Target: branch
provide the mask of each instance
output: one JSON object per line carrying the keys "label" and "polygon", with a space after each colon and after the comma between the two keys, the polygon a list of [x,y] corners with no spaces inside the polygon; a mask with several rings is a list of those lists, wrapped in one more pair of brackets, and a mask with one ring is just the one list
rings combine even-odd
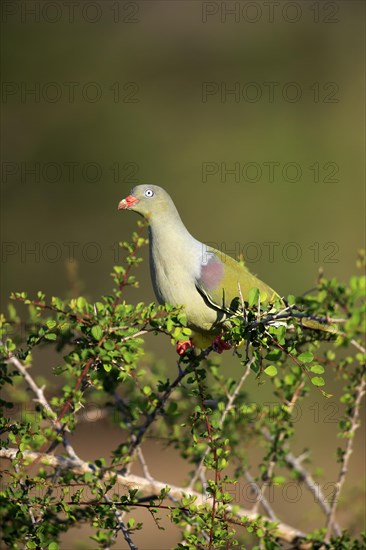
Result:
{"label": "branch", "polygon": [[57,415],[52,409],[44,395],[43,388],[39,388],[35,381],[29,373],[28,370],[15,355],[11,355],[7,361],[13,365],[22,375],[28,384],[28,385],[36,396],[35,401],[39,402],[42,407],[46,412],[52,423],[55,427],[57,431],[60,431],[62,428],[61,424],[57,421]]}
{"label": "branch", "polygon": [[80,460],[70,443],[64,432],[65,428],[61,423],[53,410],[49,404],[44,394],[44,389],[39,387],[34,380],[29,371],[16,356],[12,355],[6,360],[13,365],[22,375],[33,392],[36,396],[35,401],[39,402],[42,408],[43,408],[57,433],[61,434],[64,447],[69,457],[75,460]]}
{"label": "branch", "polygon": [[[260,490],[262,499],[264,498],[264,494],[268,486],[272,481],[271,479],[273,475],[274,470],[277,464],[277,456],[276,452],[272,450],[273,457],[269,463],[267,469],[266,476],[270,483],[263,483]],[[292,413],[294,406],[300,395],[301,390],[305,382],[301,381],[295,390],[292,396],[291,400],[288,404],[288,408],[290,413]],[[279,435],[276,443],[277,445],[282,442],[285,436],[285,432],[281,431]],[[252,509],[255,513],[259,510],[260,501],[257,500]],[[271,436],[268,440],[273,443],[275,442],[275,438]],[[278,346],[283,347],[278,344]]]}
{"label": "branch", "polygon": [[[68,455],[75,464],[81,464],[81,460],[76,453],[65,434],[64,429],[52,408],[49,404],[44,394],[43,388],[39,388],[34,380],[26,368],[16,356],[11,356],[8,361],[14,365],[17,370],[21,373],[31,389],[36,396],[36,401],[38,401],[49,417],[56,431],[62,435],[63,444]],[[117,531],[120,530],[129,546],[130,550],[138,550],[134,544],[129,534],[128,530],[123,521],[123,515],[119,510],[114,507],[114,512],[118,522],[118,526]],[[32,509],[29,507],[29,511],[33,524],[34,520]],[[103,496],[106,502],[111,502],[107,494]]]}
{"label": "branch", "polygon": [[[163,482],[155,480],[149,480],[143,477],[130,474],[126,476],[112,472],[107,472],[95,467],[91,467],[88,463],[80,460],[76,461],[72,458],[45,454],[28,451],[21,452],[17,449],[2,449],[0,452],[0,457],[11,460],[15,460],[21,457],[27,462],[31,463],[36,461],[42,464],[63,470],[68,470],[80,475],[91,472],[104,482],[114,481],[127,492],[133,490],[137,490],[149,495],[154,494],[160,494],[162,490],[166,490],[167,484]],[[302,532],[280,521],[271,533],[285,541],[297,545],[296,547],[300,549],[308,548],[308,542],[302,540],[306,535]],[[235,514],[233,511],[234,506],[228,505],[227,511],[233,513],[233,518],[228,518],[228,522],[235,524],[235,517],[243,520],[242,526],[248,522],[271,522],[270,518],[254,513],[248,509],[235,507]],[[181,499],[185,496],[195,497],[195,504],[199,506],[210,504],[211,497],[207,497],[195,491],[187,491],[187,488],[171,485],[169,494],[176,499]]]}
{"label": "branch", "polygon": [[[230,410],[233,408],[234,402],[239,393],[240,390],[248,375],[249,375],[251,366],[255,360],[254,356],[247,364],[241,377],[232,394],[229,395],[227,403],[219,422],[219,428],[222,429],[225,419]],[[211,448],[208,445],[205,451],[190,482],[189,487],[192,488],[197,480],[204,471],[205,469],[204,462]]]}
{"label": "branch", "polygon": [[132,454],[136,448],[140,445],[147,430],[156,419],[159,413],[163,412],[165,404],[173,391],[178,386],[185,376],[192,372],[195,365],[199,364],[201,360],[205,358],[212,349],[211,346],[204,350],[197,356],[195,356],[193,362],[189,364],[182,370],[178,363],[179,372],[175,380],[170,384],[161,397],[152,412],[148,414],[144,424],[139,429],[136,435],[133,436],[129,449],[129,454]]}
{"label": "branch", "polygon": [[[237,397],[243,384],[250,373],[251,366],[255,360],[254,355],[251,360],[247,364],[242,375],[233,392],[228,397],[228,401],[219,421],[219,428],[222,429],[227,415],[234,405],[235,400]],[[247,479],[251,484],[258,497],[260,494],[259,502],[272,521],[277,521],[277,518],[271,506],[265,497],[261,494],[261,490],[250,473],[246,470],[245,475]],[[208,445],[205,451],[201,458],[200,462],[197,467],[191,480],[188,487],[192,489],[198,478],[202,477],[206,469],[204,463],[205,460],[210,451],[210,447]]]}
{"label": "branch", "polygon": [[117,518],[118,524],[116,535],[117,535],[118,531],[121,531],[128,546],[130,550],[138,550],[137,546],[133,542],[130,534],[128,529],[123,520],[124,512],[119,511],[115,502],[114,503],[106,493],[104,496],[105,501],[111,505],[114,511],[115,517]]}
{"label": "branch", "polygon": [[359,426],[358,422],[362,398],[366,391],[366,382],[365,377],[362,377],[359,384],[354,405],[353,414],[350,419],[351,425],[347,433],[347,443],[345,452],[342,458],[342,465],[332,498],[328,520],[326,526],[327,530],[325,538],[325,542],[329,542],[332,530],[335,524],[335,517],[336,509],[341,490],[345,480],[345,477],[348,471],[348,464],[353,450],[354,436],[356,431]]}
{"label": "branch", "polygon": [[353,339],[350,341],[351,345],[352,345],[362,353],[366,353],[366,348],[364,347],[358,342],[354,339]]}
{"label": "branch", "polygon": [[[300,479],[314,496],[317,502],[327,516],[330,514],[330,507],[319,485],[315,481],[309,472],[303,467],[302,463],[303,457],[295,457],[290,451],[283,457],[288,467],[293,470],[298,474]],[[262,433],[268,441],[272,441],[273,438],[267,429],[262,429]],[[341,530],[338,524],[334,522],[334,529],[337,536],[341,536]]]}

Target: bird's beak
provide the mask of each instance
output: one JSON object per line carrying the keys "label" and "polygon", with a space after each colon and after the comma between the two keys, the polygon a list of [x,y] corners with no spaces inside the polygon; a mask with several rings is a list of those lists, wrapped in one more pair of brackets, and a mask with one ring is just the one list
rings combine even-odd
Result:
{"label": "bird's beak", "polygon": [[119,202],[118,206],[118,210],[123,209],[128,209],[130,208],[138,202],[140,200],[130,194],[129,196]]}

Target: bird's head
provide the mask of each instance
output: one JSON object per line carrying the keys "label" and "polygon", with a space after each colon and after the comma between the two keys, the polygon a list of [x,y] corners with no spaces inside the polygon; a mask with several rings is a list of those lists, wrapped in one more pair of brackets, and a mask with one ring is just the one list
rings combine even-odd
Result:
{"label": "bird's head", "polygon": [[133,188],[128,196],[120,201],[118,205],[118,210],[131,210],[140,214],[149,221],[152,216],[161,214],[169,210],[175,210],[173,202],[167,192],[159,186],[147,184],[139,185]]}

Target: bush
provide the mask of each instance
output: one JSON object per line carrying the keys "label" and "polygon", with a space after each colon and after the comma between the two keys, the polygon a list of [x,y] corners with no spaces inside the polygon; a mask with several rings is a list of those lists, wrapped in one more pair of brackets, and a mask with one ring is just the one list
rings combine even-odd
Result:
{"label": "bush", "polygon": [[[337,524],[336,509],[348,470],[365,387],[364,370],[365,351],[359,340],[363,333],[365,277],[353,276],[347,285],[320,277],[315,290],[299,299],[289,295],[286,306],[279,302],[266,311],[254,289],[242,315],[233,319],[223,339],[231,341],[238,366],[236,379],[226,376],[223,363],[211,347],[196,354],[189,352],[180,358],[175,376],[170,380],[160,362],[144,357],[144,335],[151,332],[173,343],[190,338],[183,309],[140,303],[133,305],[123,300],[126,286],[138,286],[133,272],[141,261],[137,253],[146,243],[142,223],[130,243],[120,243],[126,252],[124,267],[115,266],[112,276],[115,286],[111,294],[91,304],[83,297],[67,300],[38,293],[37,299],[30,299],[25,292],[13,293],[7,319],[1,315],[2,349],[1,369],[3,390],[1,427],[3,436],[1,455],[7,462],[2,474],[1,509],[2,537],[10,548],[58,548],[61,533],[85,523],[94,527],[93,544],[99,548],[108,548],[123,537],[128,548],[136,548],[133,540],[136,531],[145,528],[132,517],[133,510],[145,508],[161,529],[161,515],[167,516],[180,531],[181,541],[175,548],[216,548],[234,546],[257,548],[364,548],[365,539],[354,539]],[[340,469],[329,500],[324,495],[309,468],[304,466],[305,455],[295,456],[290,449],[295,430],[294,411],[315,389],[325,401],[329,396],[326,383],[333,378],[342,380],[344,387],[338,400],[343,412],[338,428],[341,444],[328,454]],[[78,457],[70,441],[70,433],[78,431],[78,423],[90,403],[121,428],[121,442],[111,455],[88,463]],[[313,495],[319,507],[316,532],[306,533],[279,520],[268,496],[273,487],[280,487],[290,481]],[[164,437],[191,467],[190,480],[179,488],[152,478],[142,445],[147,437]],[[271,385],[275,406],[262,406],[259,415],[243,390],[249,376]],[[54,377],[47,381],[31,374],[35,351],[44,353],[52,349],[60,362],[53,372]],[[235,486],[242,483],[248,484],[256,499],[250,509],[234,501]],[[263,451],[256,475],[252,476],[247,447],[255,445]],[[309,330],[303,327],[304,319],[337,327],[336,331]],[[14,303],[26,304],[29,318],[22,322]],[[131,465],[138,460],[144,475],[132,475]],[[29,403],[27,388],[33,393],[32,407]],[[26,343],[22,335],[28,333]]]}

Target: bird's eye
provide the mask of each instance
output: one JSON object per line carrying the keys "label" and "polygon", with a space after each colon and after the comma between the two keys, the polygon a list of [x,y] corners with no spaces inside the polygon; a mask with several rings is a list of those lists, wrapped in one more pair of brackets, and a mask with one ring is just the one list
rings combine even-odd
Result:
{"label": "bird's eye", "polygon": [[151,189],[147,189],[144,194],[145,196],[145,197],[149,198],[153,196],[154,194],[153,190]]}

